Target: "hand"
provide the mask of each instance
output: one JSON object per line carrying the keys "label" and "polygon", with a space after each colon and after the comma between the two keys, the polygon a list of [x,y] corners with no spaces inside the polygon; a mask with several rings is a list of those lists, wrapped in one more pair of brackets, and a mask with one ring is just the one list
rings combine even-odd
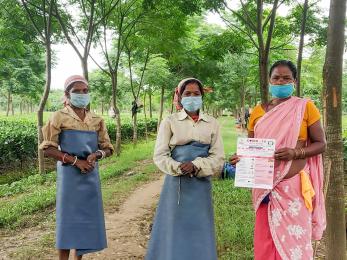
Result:
{"label": "hand", "polygon": [[235,154],[233,154],[229,159],[230,164],[234,166],[240,161],[240,158]]}
{"label": "hand", "polygon": [[184,175],[189,174],[191,178],[192,177],[193,177],[196,171],[196,168],[192,162],[184,162],[186,163],[182,163],[179,167]]}
{"label": "hand", "polygon": [[86,158],[88,159],[86,159],[88,163],[93,164],[91,165],[95,166],[95,162],[97,161],[97,155],[96,153],[92,153]]}
{"label": "hand", "polygon": [[92,170],[93,170],[94,166],[86,160],[77,160],[76,164],[74,165],[77,167],[81,170],[81,173],[86,173]]}
{"label": "hand", "polygon": [[282,148],[275,151],[275,158],[276,160],[287,161],[293,160],[295,157],[295,149],[289,148]]}

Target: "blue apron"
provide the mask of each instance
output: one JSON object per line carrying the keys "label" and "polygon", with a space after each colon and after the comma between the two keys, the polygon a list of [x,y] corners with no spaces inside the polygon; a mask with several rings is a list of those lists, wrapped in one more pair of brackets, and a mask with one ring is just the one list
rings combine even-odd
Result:
{"label": "blue apron", "polygon": [[[77,255],[80,255],[101,250],[107,247],[106,235],[100,182],[97,163],[92,171],[84,175],[77,167],[57,161],[57,185],[56,208],[56,247],[59,249],[77,249]],[[98,150],[98,136],[96,132],[90,131],[68,130],[64,130],[60,133],[59,142],[61,151],[68,153],[81,159],[86,159],[88,155]]]}
{"label": "blue apron", "polygon": [[[217,259],[214,224],[214,217],[211,190],[211,182],[209,177],[200,178],[184,176],[178,177],[166,175],[160,198],[159,204],[157,209],[146,256],[145,260],[213,260]],[[171,153],[171,157],[175,160],[181,162],[191,161],[198,157],[207,157],[210,146],[206,144],[202,144],[198,142],[192,142],[185,145],[175,147]]]}

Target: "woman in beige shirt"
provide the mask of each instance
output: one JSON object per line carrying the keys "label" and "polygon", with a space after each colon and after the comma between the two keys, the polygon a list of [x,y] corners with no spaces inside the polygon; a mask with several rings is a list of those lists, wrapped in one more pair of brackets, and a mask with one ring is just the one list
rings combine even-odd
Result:
{"label": "woman in beige shirt", "polygon": [[201,112],[203,92],[203,84],[198,80],[191,77],[180,82],[176,92],[176,104],[181,111],[173,114],[168,117],[161,123],[157,138],[153,159],[158,168],[166,174],[165,182],[162,190],[159,204],[157,210],[146,257],[147,260],[172,260],[176,259],[185,260],[197,259],[202,260],[213,260],[217,258],[214,229],[213,210],[211,192],[211,183],[210,176],[220,173],[224,162],[224,153],[220,130],[217,120]]}
{"label": "woman in beige shirt", "polygon": [[59,259],[69,259],[70,249],[76,249],[75,259],[82,259],[82,254],[98,251],[107,247],[104,217],[97,161],[112,154],[113,148],[103,119],[90,112],[86,108],[90,101],[88,83],[83,77],[78,75],[67,78],[65,85],[65,94],[66,100],[64,108],[54,113],[43,128],[44,141],[40,145],[46,156],[51,157],[57,160],[57,188],[56,211],[56,246],[59,252]]}

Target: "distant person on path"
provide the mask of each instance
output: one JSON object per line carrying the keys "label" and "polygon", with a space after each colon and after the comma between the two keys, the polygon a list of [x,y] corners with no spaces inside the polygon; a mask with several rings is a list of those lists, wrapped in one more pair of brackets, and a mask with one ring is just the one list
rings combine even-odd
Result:
{"label": "distant person on path", "polygon": [[166,174],[165,180],[156,214],[146,257],[147,260],[217,260],[214,223],[214,217],[211,190],[211,175],[220,173],[224,163],[224,152],[219,124],[216,119],[203,113],[201,109],[203,100],[203,84],[198,80],[191,77],[180,82],[176,90],[175,100],[176,106],[181,111],[168,116],[160,125],[154,152],[154,161],[160,170]]}
{"label": "distant person on path", "polygon": [[[276,140],[274,186],[273,190],[253,189],[253,203],[256,213],[254,237],[254,250],[255,260],[300,259],[313,259],[312,239],[319,241],[326,226],[325,209],[323,191],[323,171],[321,154],[325,151],[326,143],[324,132],[320,120],[320,114],[313,102],[307,99],[292,96],[296,82],[296,67],[291,61],[279,60],[272,65],[269,75],[269,88],[272,99],[267,103],[256,106],[252,112],[249,122],[248,133],[248,138],[267,138]],[[229,159],[237,168],[238,156],[234,155]]]}
{"label": "distant person on path", "polygon": [[82,254],[98,251],[107,247],[104,216],[97,161],[111,155],[114,150],[107,132],[104,120],[86,109],[91,99],[88,92],[88,83],[84,77],[76,75],[68,78],[65,83],[65,107],[53,114],[43,129],[44,140],[39,147],[44,150],[45,155],[57,160],[57,188],[56,211],[56,246],[58,250],[60,260],[69,259],[70,249],[76,249],[75,259],[82,259]]}

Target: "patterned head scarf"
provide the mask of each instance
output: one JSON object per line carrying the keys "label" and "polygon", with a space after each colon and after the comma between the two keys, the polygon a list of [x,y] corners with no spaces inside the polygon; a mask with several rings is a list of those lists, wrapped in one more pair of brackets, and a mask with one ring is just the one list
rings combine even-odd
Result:
{"label": "patterned head scarf", "polygon": [[184,86],[187,81],[193,81],[199,84],[203,90],[203,85],[200,80],[199,80],[195,78],[186,78],[179,82],[178,86],[175,89],[174,97],[173,102],[175,105],[177,110],[182,110],[183,108],[180,102],[181,96],[180,91],[181,93],[181,88]]}

